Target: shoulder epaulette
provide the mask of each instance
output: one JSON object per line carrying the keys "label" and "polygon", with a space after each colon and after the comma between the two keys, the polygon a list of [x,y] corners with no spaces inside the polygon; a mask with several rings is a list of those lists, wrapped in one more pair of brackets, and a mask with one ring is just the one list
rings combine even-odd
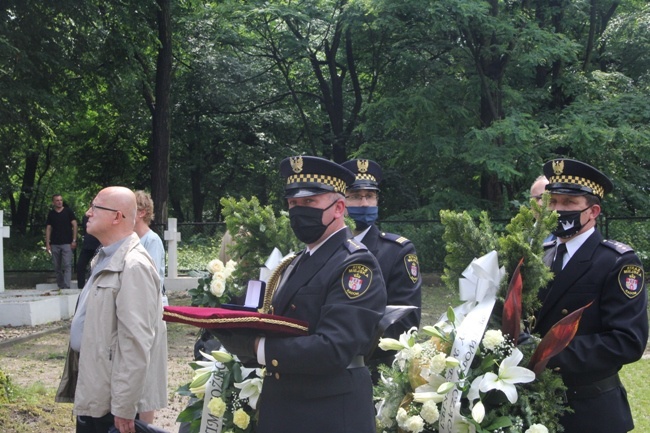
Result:
{"label": "shoulder epaulette", "polygon": [[357,241],[353,238],[350,238],[346,240],[345,244],[348,250],[352,253],[356,252],[357,251],[367,251],[367,247],[363,244]]}
{"label": "shoulder epaulette", "polygon": [[602,243],[603,245],[612,249],[621,254],[634,251],[632,247],[623,243],[617,241],[609,240],[603,240]]}
{"label": "shoulder epaulette", "polygon": [[404,245],[410,242],[410,240],[400,235],[384,232],[380,232],[380,237],[387,240],[397,243],[401,245]]}

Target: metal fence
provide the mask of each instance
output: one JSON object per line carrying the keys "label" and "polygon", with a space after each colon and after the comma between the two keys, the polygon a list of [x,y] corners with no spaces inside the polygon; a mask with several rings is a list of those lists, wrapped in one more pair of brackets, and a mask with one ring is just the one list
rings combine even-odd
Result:
{"label": "metal fence", "polygon": [[[444,268],[445,247],[442,237],[444,228],[439,220],[401,220],[381,222],[381,230],[398,233],[412,240],[416,247],[423,272],[439,272]],[[5,272],[23,272],[52,271],[51,262],[44,248],[44,225],[28,227],[27,233],[23,235],[12,230],[10,238],[4,239],[5,253]],[[650,269],[650,217],[620,217],[610,216],[600,218],[599,225],[605,237],[628,244],[633,247],[644,263],[645,268]],[[199,247],[218,249],[221,238],[226,228],[224,222],[206,222],[204,223],[178,223],[178,231],[181,233],[179,271],[187,271],[182,262],[183,253]],[[491,220],[497,230],[504,228],[509,220]],[[151,226],[164,239],[165,225]]]}

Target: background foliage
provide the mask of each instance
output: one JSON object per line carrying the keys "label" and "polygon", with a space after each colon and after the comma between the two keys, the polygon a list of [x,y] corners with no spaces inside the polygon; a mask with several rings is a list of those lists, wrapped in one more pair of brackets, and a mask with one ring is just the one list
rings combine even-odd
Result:
{"label": "background foliage", "polygon": [[[444,252],[440,247],[441,227],[416,221],[438,221],[440,210],[487,212],[493,221],[509,219],[527,199],[528,187],[548,158],[565,156],[587,161],[612,177],[616,190],[605,202],[606,217],[636,217],[648,215],[650,175],[650,6],[643,0],[613,1],[509,2],[501,0],[308,0],[295,4],[274,0],[183,0],[171,3],[169,27],[164,26],[168,0],[100,2],[5,0],[0,6],[0,204],[14,239],[32,230],[24,244],[41,242],[41,230],[53,193],[60,193],[79,217],[99,188],[113,183],[152,191],[158,207],[156,223],[162,225],[165,212],[183,222],[221,221],[224,197],[255,199],[278,215],[283,206],[277,164],[288,155],[306,153],[341,161],[360,156],[377,160],[384,170],[379,213],[385,228],[413,238],[426,268],[440,269]],[[647,257],[646,227],[618,223],[623,239]],[[165,96],[162,52],[166,28],[172,28],[171,86]],[[170,126],[166,127],[158,114],[166,96],[169,100]],[[16,260],[28,263],[38,253],[16,254]],[[169,169],[158,169],[160,160],[169,156]],[[160,143],[166,132],[171,139],[168,150]]]}

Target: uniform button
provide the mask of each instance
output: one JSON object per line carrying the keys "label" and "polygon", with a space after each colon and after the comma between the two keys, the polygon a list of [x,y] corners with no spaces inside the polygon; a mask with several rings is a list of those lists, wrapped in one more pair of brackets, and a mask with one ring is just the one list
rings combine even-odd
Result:
{"label": "uniform button", "polygon": [[271,363],[272,365],[272,366],[276,367],[280,364],[279,363],[276,359],[273,359]]}
{"label": "uniform button", "polygon": [[295,304],[291,304],[290,309],[291,307],[291,310],[295,311],[297,308]]}
{"label": "uniform button", "polygon": [[566,315],[568,314],[568,310],[566,309],[562,309],[561,312],[561,314],[565,316]]}
{"label": "uniform button", "polygon": [[275,379],[279,380],[280,379],[280,375],[277,371],[274,375]]}

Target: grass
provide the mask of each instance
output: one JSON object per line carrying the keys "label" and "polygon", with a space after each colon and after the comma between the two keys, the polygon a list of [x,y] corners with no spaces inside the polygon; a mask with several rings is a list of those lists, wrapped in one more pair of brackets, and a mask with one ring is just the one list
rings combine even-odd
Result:
{"label": "grass", "polygon": [[650,358],[646,358],[632,364],[626,365],[622,370],[621,375],[621,379],[628,393],[628,400],[631,406],[635,425],[635,432],[650,432],[650,413],[647,411],[650,406]]}
{"label": "grass", "polygon": [[54,397],[56,390],[51,384],[44,384],[38,381],[26,387],[12,386],[13,391],[10,403],[0,405],[0,424],[3,433],[29,433],[37,431],[41,433],[71,431],[74,427],[71,411],[71,405],[65,405],[54,403]]}
{"label": "grass", "polygon": [[[22,387],[12,383],[11,388],[11,402],[0,404],[0,432],[5,433],[24,433],[37,431],[41,433],[56,433],[74,430],[74,420],[71,413],[71,405],[54,403],[54,396],[58,383],[43,383],[38,380],[39,371],[52,368],[62,371],[64,348],[59,348],[60,344],[53,342],[52,346],[45,347],[44,353],[28,353],[18,354],[21,350],[29,347],[29,343],[0,353],[0,366],[4,365],[4,357],[21,357],[24,368],[20,371],[20,375],[32,374],[36,380],[29,385]],[[650,405],[650,359],[645,359],[624,367],[621,376],[628,392],[628,399],[631,404],[637,432],[650,432],[650,415],[647,409]],[[439,279],[431,275],[425,275],[425,283],[423,289],[423,325],[433,325],[449,306],[454,306],[459,303],[457,295],[442,288]],[[170,351],[176,346],[175,341],[192,339],[192,332],[185,327],[179,326],[168,326]],[[192,353],[187,353],[188,360],[192,357]]]}

